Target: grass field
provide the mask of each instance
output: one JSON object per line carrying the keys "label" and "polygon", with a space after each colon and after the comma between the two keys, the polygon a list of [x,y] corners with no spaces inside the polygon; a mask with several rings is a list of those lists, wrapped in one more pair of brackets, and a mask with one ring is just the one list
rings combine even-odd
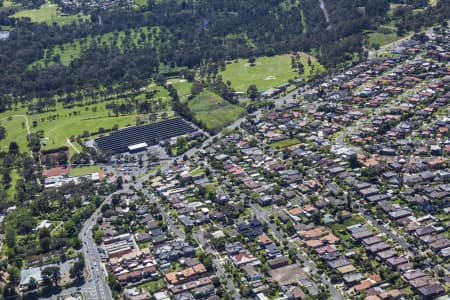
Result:
{"label": "grass field", "polygon": [[377,46],[382,46],[393,42],[397,40],[402,38],[401,36],[397,36],[396,31],[395,24],[391,23],[386,25],[380,26],[380,28],[376,31],[372,32],[368,32],[367,36],[369,45],[371,48],[375,48]]}
{"label": "grass field", "polygon": [[149,292],[153,293],[157,292],[166,286],[166,285],[163,279],[157,279],[159,280],[150,281],[146,283],[139,285],[138,288],[141,288]]}
{"label": "grass field", "polygon": [[77,176],[87,175],[90,174],[98,172],[102,169],[98,166],[92,165],[94,166],[90,166],[71,168],[70,171],[70,176],[76,177]]}
{"label": "grass field", "polygon": [[292,139],[288,139],[276,142],[275,142],[269,145],[274,149],[285,148],[298,144],[300,142],[298,139],[294,138]]}
{"label": "grass field", "polygon": [[88,16],[78,16],[74,15],[62,16],[59,14],[57,5],[55,4],[45,3],[38,9],[23,10],[18,12],[11,16],[11,17],[15,18],[19,18],[26,17],[30,18],[32,22],[41,23],[45,23],[50,24],[57,23],[58,25],[69,24],[75,21],[76,22],[80,18],[88,18]]}
{"label": "grass field", "polygon": [[192,83],[180,78],[172,78],[167,81],[168,85],[170,83],[177,91],[181,102],[186,102],[191,92]]}
{"label": "grass field", "polygon": [[[70,147],[66,140],[73,136],[81,135],[83,131],[96,132],[100,126],[106,129],[113,127],[116,123],[120,128],[129,125],[134,125],[138,117],[148,121],[148,115],[141,116],[135,114],[114,116],[111,110],[107,110],[105,106],[108,102],[87,105],[84,107],[64,108],[61,103],[57,103],[56,111],[37,114],[36,117],[38,123],[36,127],[32,127],[32,123],[34,118],[31,114],[27,116],[31,132],[44,131],[43,149],[50,149],[66,145]],[[10,121],[7,116],[16,115],[27,115],[27,109],[21,108],[16,111],[1,112],[0,116],[1,124],[7,129],[7,135],[6,139],[0,141],[0,147],[5,151],[11,141],[15,141],[19,144],[20,152],[27,152],[26,128],[21,124],[25,122],[23,117],[13,117]],[[155,95],[154,99],[160,98],[164,100],[169,100],[167,90],[152,84],[148,87],[152,89],[156,88],[160,91]],[[109,102],[123,103],[128,100],[123,99],[116,99]],[[145,98],[145,94],[143,93],[135,97],[135,99],[141,99]],[[167,112],[169,116],[173,115],[169,103]],[[76,153],[70,148],[71,154]],[[52,116],[57,116],[54,120]]]}
{"label": "grass field", "polygon": [[3,5],[3,7],[8,7],[19,6],[21,5],[14,2],[15,1],[8,0],[4,0]]}
{"label": "grass field", "polygon": [[369,44],[371,48],[375,47],[376,45],[381,46],[391,43],[401,38],[396,35],[398,34],[392,33],[385,34],[383,33],[375,32],[370,34],[369,33],[368,38]]}
{"label": "grass field", "polygon": [[26,140],[27,134],[26,129],[24,125],[25,117],[13,116],[10,118],[7,117],[10,115],[18,115],[25,114],[24,110],[17,112],[11,112],[7,115],[4,113],[0,115],[1,120],[0,124],[5,127],[7,131],[7,135],[5,139],[0,140],[0,147],[2,151],[7,151],[10,143],[14,141],[19,145],[19,149],[22,153],[27,151],[27,138]]}
{"label": "grass field", "polygon": [[189,101],[188,105],[190,109],[197,119],[205,123],[207,127],[211,129],[215,129],[223,127],[231,123],[235,120],[239,118],[239,115],[245,111],[242,107],[230,104],[218,95],[210,91],[205,90],[193,99]]}
{"label": "grass field", "polygon": [[[154,42],[155,38],[159,33],[159,27],[141,27],[136,29],[130,29],[128,34],[124,31],[120,31],[116,33],[110,32],[100,35],[94,36],[90,36],[80,39],[76,39],[72,42],[63,44],[50,49],[46,49],[43,58],[32,63],[29,67],[36,66],[46,67],[46,61],[48,66],[50,66],[55,64],[54,58],[59,55],[60,63],[67,66],[75,59],[80,57],[82,52],[89,48],[94,40],[99,45],[104,44],[117,46],[118,48],[122,48],[124,44],[132,44],[137,47],[148,44],[155,46]],[[150,32],[153,36],[151,41],[147,39]],[[141,38],[145,36],[145,40]]]}
{"label": "grass field", "polygon": [[[225,81],[230,80],[233,88],[240,92],[246,92],[249,85],[255,84],[259,90],[263,91],[287,82],[289,79],[293,79],[297,77],[306,78],[310,77],[311,73],[311,68],[307,62],[308,55],[301,52],[301,61],[305,68],[304,74],[300,75],[296,72],[292,70],[291,63],[291,55],[287,54],[270,57],[260,57],[256,59],[255,66],[249,66],[249,65],[246,59],[241,59],[226,65],[226,69],[221,74]],[[320,72],[324,70],[323,66],[320,65],[317,60],[312,57],[310,57],[316,71]]]}

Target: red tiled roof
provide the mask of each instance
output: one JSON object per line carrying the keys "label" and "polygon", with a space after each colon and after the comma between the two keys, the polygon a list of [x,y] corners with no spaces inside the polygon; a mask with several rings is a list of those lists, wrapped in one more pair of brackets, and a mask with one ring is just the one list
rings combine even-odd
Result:
{"label": "red tiled roof", "polygon": [[47,169],[43,171],[43,175],[46,177],[61,176],[68,176],[70,172],[70,168],[62,167],[54,167],[56,168]]}

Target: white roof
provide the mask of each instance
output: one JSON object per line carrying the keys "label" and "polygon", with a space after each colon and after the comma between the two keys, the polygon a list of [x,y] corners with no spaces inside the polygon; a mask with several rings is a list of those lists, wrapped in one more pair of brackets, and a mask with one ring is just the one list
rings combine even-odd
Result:
{"label": "white roof", "polygon": [[148,147],[147,143],[138,143],[140,144],[136,144],[128,146],[128,148],[130,151],[146,147]]}

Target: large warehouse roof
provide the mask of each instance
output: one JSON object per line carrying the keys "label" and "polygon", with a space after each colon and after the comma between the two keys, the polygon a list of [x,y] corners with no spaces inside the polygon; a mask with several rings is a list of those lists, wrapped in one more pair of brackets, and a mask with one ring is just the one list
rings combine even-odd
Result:
{"label": "large warehouse roof", "polygon": [[196,130],[188,123],[180,118],[176,118],[141,126],[131,127],[125,128],[102,137],[95,139],[95,142],[101,151],[109,151],[114,154],[124,152],[131,150],[129,147],[135,147],[140,144],[154,145],[158,143],[162,140],[194,132]]}

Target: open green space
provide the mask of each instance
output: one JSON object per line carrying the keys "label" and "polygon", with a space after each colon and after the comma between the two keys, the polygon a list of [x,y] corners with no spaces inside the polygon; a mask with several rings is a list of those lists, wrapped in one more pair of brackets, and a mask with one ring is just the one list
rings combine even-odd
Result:
{"label": "open green space", "polygon": [[10,17],[17,18],[21,18],[26,17],[30,18],[32,22],[41,23],[45,23],[50,24],[57,23],[58,25],[69,24],[77,21],[80,19],[85,19],[89,16],[65,15],[61,15],[58,10],[58,6],[55,4],[47,3],[42,5],[39,9],[35,9],[23,10],[18,12]]}
{"label": "open green space", "polygon": [[388,44],[396,41],[397,40],[401,39],[402,37],[397,35],[396,30],[395,24],[391,23],[381,26],[375,31],[367,32],[367,40],[370,48],[374,48]]}
{"label": "open green space", "polygon": [[29,67],[37,66],[44,67],[53,65],[58,62],[67,66],[75,59],[79,58],[84,51],[91,47],[92,43],[94,42],[98,45],[106,44],[106,45],[110,46],[114,45],[120,49],[122,49],[124,45],[130,45],[138,47],[146,45],[156,46],[155,41],[159,33],[159,27],[141,27],[136,29],[131,29],[127,31],[110,32],[100,35],[85,37],[87,38],[76,39],[71,42],[62,44],[49,49],[46,49],[43,58],[32,63]]}
{"label": "open green space", "polygon": [[[149,118],[148,115],[131,114],[114,116],[112,110],[106,109],[106,104],[111,103],[121,104],[130,101],[138,101],[147,97],[144,92],[130,99],[126,98],[125,99],[119,98],[109,101],[86,105],[82,107],[76,106],[72,108],[64,108],[61,103],[57,102],[56,107],[56,111],[52,111],[33,115],[28,113],[27,108],[20,108],[15,111],[8,111],[0,114],[1,125],[6,128],[7,134],[7,138],[0,141],[0,147],[6,151],[11,141],[16,141],[21,152],[26,152],[28,151],[26,138],[27,134],[24,117],[17,115],[25,115],[28,120],[31,132],[44,131],[42,142],[42,149],[49,149],[64,146],[68,146],[72,155],[76,152],[74,150],[67,141],[71,136],[82,135],[84,131],[93,132],[97,132],[99,128],[109,129],[116,125],[120,128],[131,125],[135,125],[137,117],[148,122]],[[157,86],[153,83],[149,85],[148,90],[159,90],[152,99],[162,99],[162,101],[169,101],[168,92],[164,87]],[[169,117],[174,115],[169,102],[165,111]],[[37,122],[37,126],[33,128],[32,124],[35,117]],[[159,111],[158,114],[164,113]]]}
{"label": "open green space", "polygon": [[[20,179],[20,175],[17,169],[13,168],[12,170],[11,168],[10,175],[11,180],[9,186],[9,187],[7,190],[7,194],[10,198],[14,198],[15,194],[16,196],[16,191],[15,187],[18,179]],[[3,180],[3,177],[0,173],[0,180]]]}
{"label": "open green space", "polygon": [[18,4],[11,0],[4,0],[3,3],[3,7],[7,7],[20,6],[20,4]]}
{"label": "open green space", "polygon": [[70,176],[74,177],[79,176],[87,175],[98,172],[102,169],[98,166],[94,165],[90,166],[76,167],[70,169]]}
{"label": "open green space", "polygon": [[204,90],[204,91],[188,102],[188,106],[197,119],[206,125],[207,128],[214,129],[222,128],[236,120],[246,110],[239,106],[231,104],[218,95],[208,90]]}
{"label": "open green space", "polygon": [[181,102],[186,102],[191,92],[192,83],[184,79],[180,78],[172,78],[167,81],[167,84],[171,84],[177,91]]}
{"label": "open green space", "polygon": [[165,287],[165,283],[163,279],[157,279],[159,280],[150,281],[146,283],[139,285],[138,288],[140,288],[149,292],[153,293],[157,292],[163,288]]}
{"label": "open green space", "polygon": [[[250,66],[247,59],[240,59],[226,65],[225,71],[221,73],[224,81],[230,80],[233,88],[239,92],[246,92],[248,87],[252,84],[255,84],[259,90],[263,91],[287,82],[289,79],[300,78],[307,79],[315,72],[322,72],[324,69],[315,58],[304,53],[300,53],[300,60],[304,66],[305,70],[303,74],[299,74],[292,69],[291,62],[291,55],[287,54],[270,57],[260,57],[256,58],[255,66]],[[309,56],[313,66],[308,66],[308,58]]]}
{"label": "open green space", "polygon": [[401,38],[402,37],[398,37],[396,33],[385,33],[376,32],[369,34],[368,37],[369,44],[371,48],[378,46],[382,46],[396,41],[397,40]]}
{"label": "open green space", "polygon": [[192,170],[191,174],[193,175],[191,176],[195,176],[199,175],[204,174],[204,170],[200,168],[195,168],[197,169]]}
{"label": "open green space", "polygon": [[285,148],[298,144],[300,142],[298,139],[294,138],[292,139],[286,139],[281,141],[275,142],[269,145],[274,149]]}
{"label": "open green space", "polygon": [[25,119],[26,117],[30,123],[31,119],[24,115],[26,114],[24,109],[20,111],[16,113],[16,111],[12,112],[0,114],[0,125],[4,127],[7,131],[6,139],[0,140],[0,145],[1,151],[7,151],[10,143],[14,141],[18,144],[20,152],[27,152],[27,135]]}

